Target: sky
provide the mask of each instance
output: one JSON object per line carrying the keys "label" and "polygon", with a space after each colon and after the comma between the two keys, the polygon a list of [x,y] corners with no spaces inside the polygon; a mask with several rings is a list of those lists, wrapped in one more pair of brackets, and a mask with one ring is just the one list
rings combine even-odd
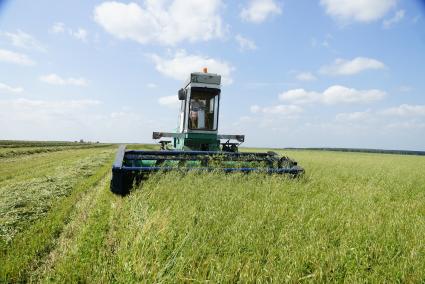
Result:
{"label": "sky", "polygon": [[248,0],[234,1],[212,0],[54,1],[0,0],[0,139],[39,140],[79,140],[109,142],[129,142],[152,143],[152,131],[174,131],[177,125],[178,109],[177,92],[191,72],[196,72],[207,66],[209,72],[221,74],[223,79],[219,124],[220,134],[245,134],[245,146],[270,147],[336,147],[425,150],[425,1],[379,0]]}

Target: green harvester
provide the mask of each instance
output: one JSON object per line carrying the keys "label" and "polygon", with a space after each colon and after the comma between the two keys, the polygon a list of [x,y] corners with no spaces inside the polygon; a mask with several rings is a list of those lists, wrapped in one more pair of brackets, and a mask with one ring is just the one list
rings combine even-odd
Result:
{"label": "green harvester", "polygon": [[245,140],[244,135],[228,135],[218,134],[219,111],[221,91],[221,75],[209,73],[205,67],[203,71],[192,73],[182,89],[178,90],[178,98],[180,102],[179,121],[176,132],[153,132],[153,139],[158,140],[160,145],[160,150],[126,150],[125,145],[119,147],[112,169],[111,191],[121,195],[127,194],[135,182],[139,183],[152,172],[183,171],[199,171],[203,172],[218,171],[229,173],[243,173],[262,172],[270,174],[285,174],[295,178],[305,172],[297,163],[287,157],[283,157],[274,152],[239,152],[239,147]]}

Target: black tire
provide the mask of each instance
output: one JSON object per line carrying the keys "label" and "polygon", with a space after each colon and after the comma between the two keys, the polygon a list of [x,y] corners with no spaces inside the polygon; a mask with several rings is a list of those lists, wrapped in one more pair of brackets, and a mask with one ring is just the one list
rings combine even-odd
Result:
{"label": "black tire", "polygon": [[114,170],[113,168],[112,173],[112,177],[110,185],[110,191],[114,193],[123,196],[127,195],[130,191],[131,188],[133,184],[134,175],[130,172],[127,172],[119,170]]}

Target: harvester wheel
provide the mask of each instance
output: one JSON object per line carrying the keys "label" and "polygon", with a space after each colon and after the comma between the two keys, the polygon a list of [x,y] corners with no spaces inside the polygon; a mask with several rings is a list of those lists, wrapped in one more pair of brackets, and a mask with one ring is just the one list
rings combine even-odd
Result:
{"label": "harvester wheel", "polygon": [[128,194],[133,184],[134,176],[131,172],[117,171],[113,171],[112,176],[110,187],[111,191],[116,194],[118,194],[124,196]]}

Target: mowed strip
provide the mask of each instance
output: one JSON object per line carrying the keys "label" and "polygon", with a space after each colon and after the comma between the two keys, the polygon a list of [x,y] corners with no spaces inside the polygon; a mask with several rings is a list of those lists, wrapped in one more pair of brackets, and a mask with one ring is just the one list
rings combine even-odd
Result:
{"label": "mowed strip", "polygon": [[[107,263],[113,260],[113,250],[102,249],[110,244],[107,238],[108,233],[108,227],[120,221],[112,219],[113,212],[118,209],[122,199],[109,193],[109,187],[110,175],[107,175],[101,182],[87,192],[78,202],[75,206],[75,209],[70,216],[70,221],[64,228],[60,236],[55,242],[55,247],[33,274],[30,275],[31,282],[61,281],[64,282],[85,282],[88,276],[92,277],[95,274],[102,276],[93,283],[105,283],[112,278],[104,269],[108,266]],[[92,273],[98,269],[103,273]],[[74,261],[78,258],[78,262]]]}
{"label": "mowed strip", "polygon": [[[39,153],[30,155],[26,155],[1,159],[0,166],[0,191],[4,186],[5,184],[10,183],[11,184],[25,180],[47,175],[50,175],[54,169],[61,165],[68,165],[71,163],[107,149],[99,148],[95,149],[90,148],[86,149],[70,149],[63,151],[44,153]],[[110,149],[115,149],[115,147],[110,147]]]}
{"label": "mowed strip", "polygon": [[41,153],[62,151],[67,150],[75,149],[96,148],[109,147],[112,145],[104,144],[85,144],[81,145],[58,146],[56,146],[27,147],[13,148],[0,148],[0,159],[28,155],[36,154]]}
{"label": "mowed strip", "polygon": [[123,198],[113,195],[109,190],[110,175],[96,187],[94,195],[90,196],[90,199],[83,200],[73,215],[74,219],[66,226],[63,233],[59,239],[57,247],[51,252],[44,265],[39,268],[31,279],[37,282],[47,282],[88,283],[111,283],[115,279],[114,270],[110,268],[115,267],[115,245],[117,240],[113,237],[116,232],[116,227],[121,221],[116,218],[121,212],[121,206]]}
{"label": "mowed strip", "polygon": [[24,229],[30,224],[36,220],[47,214],[51,206],[61,198],[70,194],[74,186],[80,181],[90,176],[100,167],[111,160],[114,151],[113,149],[105,150],[97,150],[92,149],[91,151],[79,152],[74,152],[71,159],[64,160],[60,157],[48,167],[37,173],[37,168],[33,171],[26,167],[26,163],[15,162],[21,171],[32,173],[32,177],[19,176],[16,178],[10,179],[0,184],[0,244],[3,242],[10,242],[16,234]]}
{"label": "mowed strip", "polygon": [[110,168],[109,161],[100,166],[96,171],[78,182],[68,196],[61,199],[60,202],[56,202],[46,215],[36,221],[24,231],[17,234],[11,243],[2,247],[0,256],[0,282],[26,282],[46,257],[54,248],[56,244],[56,240],[60,235],[65,225],[70,221],[69,217],[79,200],[109,174]]}

